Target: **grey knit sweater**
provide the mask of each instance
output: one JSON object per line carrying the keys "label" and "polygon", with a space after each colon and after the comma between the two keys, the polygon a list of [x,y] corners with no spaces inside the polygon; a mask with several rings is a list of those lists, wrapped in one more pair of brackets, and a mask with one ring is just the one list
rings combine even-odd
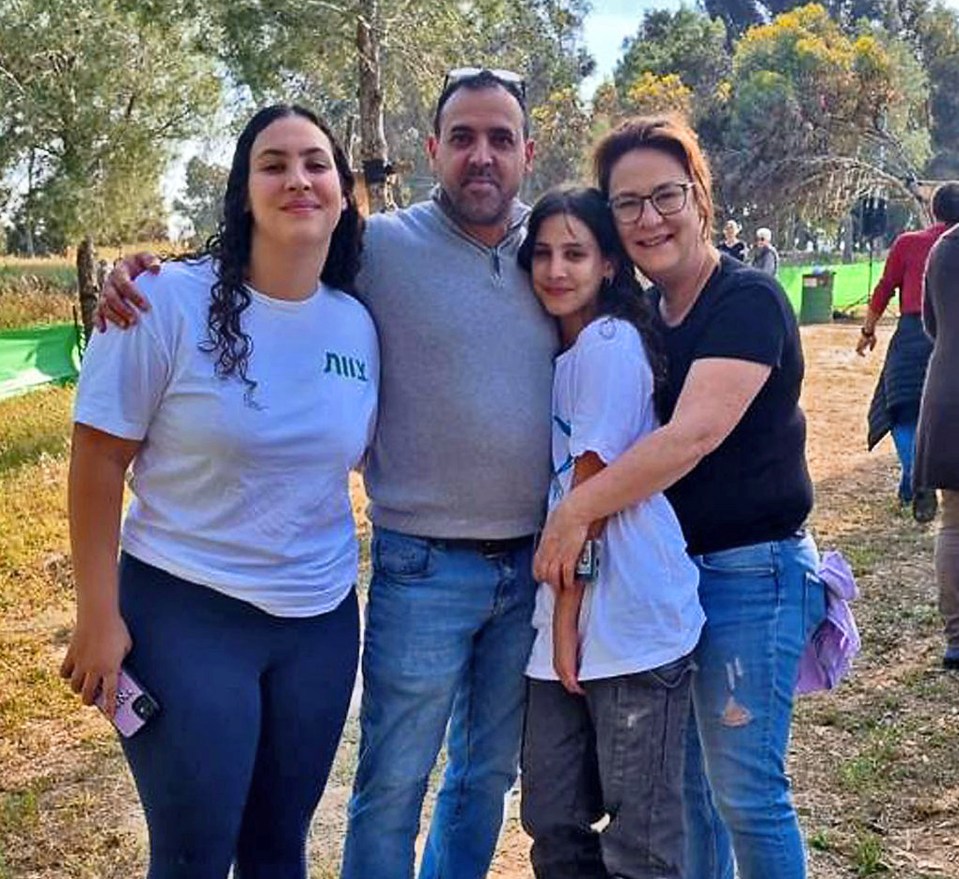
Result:
{"label": "grey knit sweater", "polygon": [[366,228],[362,269],[356,285],[378,328],[381,350],[381,383],[378,425],[365,475],[374,525],[409,534],[434,537],[498,539],[530,534],[541,525],[550,474],[550,420],[552,364],[558,346],[554,322],[541,309],[515,256],[524,234],[526,208],[517,202],[509,231],[497,247],[489,248],[461,231],[435,198],[400,211],[371,217]]}

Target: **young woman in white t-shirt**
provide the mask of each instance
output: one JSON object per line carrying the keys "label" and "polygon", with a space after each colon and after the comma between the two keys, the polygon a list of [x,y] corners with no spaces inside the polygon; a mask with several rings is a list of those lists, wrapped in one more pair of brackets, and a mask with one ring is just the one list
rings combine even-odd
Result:
{"label": "young woman in white t-shirt", "polygon": [[[590,582],[579,581],[556,596],[548,585],[540,585],[534,619],[536,638],[527,671],[530,681],[522,767],[522,820],[533,839],[532,862],[538,879],[610,877],[681,877],[683,850],[681,770],[690,695],[691,654],[705,619],[697,598],[698,572],[688,556],[679,524],[665,496],[657,494],[592,527],[598,554],[598,572]],[[531,211],[528,236],[518,255],[544,308],[558,319],[563,349],[556,361],[553,391],[553,483],[548,504],[554,507],[574,485],[591,477],[659,424],[653,400],[660,360],[647,304],[621,248],[606,201],[592,188],[561,188],[545,194]]]}
{"label": "young woman in white t-shirt", "polygon": [[[348,161],[326,125],[304,108],[279,104],[257,112],[238,139],[225,195],[222,224],[202,253],[168,264],[139,282],[153,304],[129,330],[112,328],[90,340],[78,388],[69,485],[70,525],[77,590],[77,622],[61,671],[88,705],[99,695],[111,712],[130,697],[117,683],[121,665],[151,694],[159,711],[138,711],[146,723],[122,744],[143,804],[150,835],[150,879],[224,879],[233,864],[236,876],[306,877],[305,836],[327,778],[349,705],[358,659],[357,548],[347,478],[369,444],[375,419],[379,360],[372,318],[349,292],[358,267],[361,229]],[[130,465],[133,498],[120,535],[123,486]]]}

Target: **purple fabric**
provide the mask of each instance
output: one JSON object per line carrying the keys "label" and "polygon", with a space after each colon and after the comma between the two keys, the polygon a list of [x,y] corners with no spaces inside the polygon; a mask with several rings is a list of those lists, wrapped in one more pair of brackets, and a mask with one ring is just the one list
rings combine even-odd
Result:
{"label": "purple fabric", "polygon": [[861,642],[857,627],[848,602],[858,597],[858,590],[851,568],[843,556],[838,551],[829,551],[823,555],[818,573],[826,588],[826,617],[813,633],[800,660],[799,674],[795,690],[799,694],[834,688],[849,672],[853,658],[859,653]]}

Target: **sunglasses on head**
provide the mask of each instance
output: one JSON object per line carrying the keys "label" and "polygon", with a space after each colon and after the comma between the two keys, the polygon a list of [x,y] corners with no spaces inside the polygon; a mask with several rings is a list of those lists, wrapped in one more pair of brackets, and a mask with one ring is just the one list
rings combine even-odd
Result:
{"label": "sunglasses on head", "polygon": [[473,79],[485,74],[508,89],[517,92],[524,101],[526,97],[526,85],[525,80],[521,75],[509,70],[478,67],[464,67],[451,70],[447,73],[444,79],[442,91],[444,93],[452,87],[462,82]]}

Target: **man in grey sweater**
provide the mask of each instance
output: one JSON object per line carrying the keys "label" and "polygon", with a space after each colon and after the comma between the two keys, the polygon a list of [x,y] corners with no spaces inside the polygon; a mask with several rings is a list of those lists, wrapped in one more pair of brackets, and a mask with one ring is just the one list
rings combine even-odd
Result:
{"label": "man in grey sweater", "polygon": [[[378,425],[364,474],[373,525],[371,581],[364,639],[360,751],[343,862],[342,879],[408,879],[413,875],[416,838],[428,779],[446,736],[448,761],[423,855],[419,879],[482,879],[489,868],[518,764],[525,693],[524,671],[533,637],[531,622],[536,587],[531,574],[533,535],[541,523],[548,489],[552,360],[559,346],[554,323],[539,307],[516,260],[527,211],[516,197],[533,158],[523,81],[513,73],[466,68],[447,74],[427,147],[438,185],[431,200],[368,220],[358,292],[376,322],[382,351]],[[149,255],[139,254],[111,275],[104,292],[107,314],[133,314],[123,301],[142,302],[125,273],[149,264]]]}
{"label": "man in grey sweater", "polygon": [[477,879],[486,875],[504,816],[504,799],[516,779],[535,588],[531,573],[532,536],[541,523],[548,488],[552,359],[558,347],[554,324],[540,308],[515,257],[524,233],[526,208],[515,199],[533,155],[521,81],[503,72],[464,70],[447,76],[427,148],[439,184],[431,200],[394,213],[371,217],[366,230],[363,267],[356,286],[380,333],[382,369],[378,425],[365,475],[373,526],[373,569],[364,640],[360,754],[344,856],[342,879],[407,879],[413,872],[414,844],[427,782],[448,727],[448,762],[423,856],[420,879]]}

